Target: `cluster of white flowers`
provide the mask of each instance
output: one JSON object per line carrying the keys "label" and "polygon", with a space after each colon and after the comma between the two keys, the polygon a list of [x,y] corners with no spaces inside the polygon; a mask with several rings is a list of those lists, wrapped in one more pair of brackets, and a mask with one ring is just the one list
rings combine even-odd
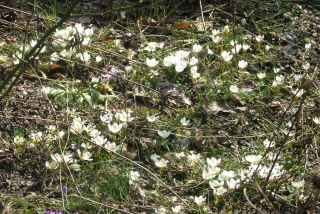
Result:
{"label": "cluster of white flowers", "polygon": [[285,80],[284,76],[280,75],[279,75],[275,77],[275,79],[272,84],[272,87],[275,87],[279,85],[283,84],[284,80]]}
{"label": "cluster of white flowers", "polygon": [[112,125],[111,123],[113,119],[113,117],[112,113],[108,111],[106,114],[100,116],[101,121],[106,124],[108,124],[108,127],[109,131],[115,134],[121,131],[121,130],[125,125],[126,127],[126,123],[129,122],[133,121],[135,118],[130,116],[132,114],[124,111],[115,113],[114,116],[114,117],[116,121]]}
{"label": "cluster of white flowers", "polygon": [[[116,151],[120,148],[116,144],[116,143],[108,141],[108,139],[101,136],[101,132],[97,130],[94,125],[84,120],[83,121],[79,115],[78,117],[74,116],[70,128],[71,132],[75,134],[81,134],[85,133],[90,139],[93,144],[106,148],[109,151]],[[67,165],[72,169],[76,171],[80,170],[80,165],[76,161],[72,153],[67,152],[66,155],[60,155],[58,154],[52,155],[53,161],[51,162],[46,162],[46,166],[50,169],[54,169],[58,168],[63,161]],[[77,150],[78,158],[81,161],[92,161],[92,153],[88,150],[93,147],[88,143],[82,143],[81,146],[84,150],[83,151]],[[122,128],[122,124],[113,123],[115,124],[111,125],[110,123],[113,117],[111,113],[107,112],[106,114],[100,117],[103,122],[108,123],[108,127],[110,132],[115,133],[119,132]],[[135,118],[130,117],[130,113],[122,112],[120,113],[116,113],[114,116],[115,119],[124,123],[131,121]],[[47,127],[51,135],[57,132],[58,137],[62,137],[64,133],[58,132],[56,130],[56,126],[51,125]],[[17,137],[15,140],[15,143],[23,142],[24,140]],[[39,134],[30,136],[36,140]],[[77,114],[73,109],[73,115]]]}
{"label": "cluster of white flowers", "polygon": [[156,51],[157,48],[163,48],[165,44],[163,42],[159,43],[155,42],[148,42],[146,46],[143,50],[145,50],[149,52],[153,52]]}
{"label": "cluster of white flowers", "polygon": [[[86,51],[77,53],[76,47],[72,47],[67,50],[68,49],[64,49],[68,46],[66,41],[76,41],[76,39],[80,40],[82,45],[90,45],[91,40],[91,36],[95,33],[93,28],[89,28],[85,29],[82,25],[81,23],[77,23],[73,26],[69,26],[65,29],[57,30],[54,34],[55,39],[52,43],[53,47],[59,48],[64,48],[63,50],[59,52],[55,52],[51,54],[51,60],[56,62],[59,58],[59,56],[66,59],[79,59],[83,62],[87,63],[91,60],[91,55]],[[100,56],[96,56],[95,61],[99,63],[102,59]],[[32,46],[33,42],[31,45]]]}
{"label": "cluster of white flowers", "polygon": [[193,79],[196,79],[200,77],[200,73],[197,73],[198,69],[197,65],[199,61],[198,58],[205,50],[209,54],[213,52],[210,49],[204,50],[202,46],[197,44],[194,44],[192,48],[194,54],[195,52],[196,56],[191,56],[191,52],[190,51],[180,50],[170,54],[171,55],[165,57],[163,60],[163,65],[168,68],[174,66],[175,71],[178,73],[183,72],[189,65],[190,69],[190,73]]}
{"label": "cluster of white flowers", "polygon": [[128,176],[130,180],[129,179],[129,184],[133,184],[139,180],[140,175],[138,171],[130,171],[129,175]]}
{"label": "cluster of white flowers", "polygon": [[[255,171],[261,178],[266,178],[269,174],[269,178],[272,180],[276,179],[276,178],[281,176],[282,174],[286,172],[286,171],[282,169],[282,166],[277,163],[275,165],[271,170],[271,166],[267,167],[260,163],[262,159],[262,156],[260,155],[247,155],[249,156],[245,156],[246,161],[250,162],[250,164],[249,168],[247,172],[249,172],[248,174],[252,175]],[[273,141],[265,140],[263,143],[265,147],[273,147],[275,144],[275,142]],[[272,160],[275,158],[273,154],[274,153],[269,153],[272,154],[267,157]]]}
{"label": "cluster of white flowers", "polygon": [[71,170],[78,171],[80,170],[80,165],[76,162],[78,161],[74,158],[74,154],[70,152],[67,151],[61,155],[57,153],[53,154],[51,154],[52,161],[50,162],[46,161],[46,167],[51,170],[56,169],[62,165],[68,166]]}
{"label": "cluster of white flowers", "polygon": [[167,166],[168,160],[166,160],[162,158],[160,160],[160,156],[156,154],[154,154],[150,156],[151,160],[154,161],[156,166],[160,168],[163,168]]}

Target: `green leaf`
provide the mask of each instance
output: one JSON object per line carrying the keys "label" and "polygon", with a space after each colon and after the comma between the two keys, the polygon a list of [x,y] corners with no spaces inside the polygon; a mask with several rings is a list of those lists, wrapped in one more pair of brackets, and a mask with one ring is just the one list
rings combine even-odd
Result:
{"label": "green leaf", "polygon": [[15,198],[10,198],[10,200],[14,202],[24,206],[25,207],[29,206],[34,207],[36,206],[32,204],[23,200]]}

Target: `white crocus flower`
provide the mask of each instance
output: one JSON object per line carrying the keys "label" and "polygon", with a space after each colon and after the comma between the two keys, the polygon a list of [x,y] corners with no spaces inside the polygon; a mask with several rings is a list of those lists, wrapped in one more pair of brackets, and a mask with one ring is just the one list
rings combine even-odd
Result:
{"label": "white crocus flower", "polygon": [[262,35],[263,36],[259,35],[255,37],[256,40],[259,45],[263,40],[264,38],[264,36]]}
{"label": "white crocus flower", "polygon": [[246,161],[250,162],[251,165],[253,165],[259,162],[262,158],[262,156],[260,155],[247,155],[249,156],[245,156]]}
{"label": "white crocus flower", "polygon": [[71,48],[68,52],[66,49],[64,49],[60,52],[60,56],[62,56],[62,57],[67,59],[71,59],[71,58],[73,54],[73,50]]}
{"label": "white crocus flower", "polygon": [[305,43],[305,48],[307,51],[311,49],[311,43],[307,43],[306,45]]}
{"label": "white crocus flower", "polygon": [[297,97],[297,99],[301,97],[304,93],[304,90],[302,89],[298,90],[300,89],[295,89],[297,90],[293,90],[292,92],[294,95],[296,99]]}
{"label": "white crocus flower", "polygon": [[307,71],[310,67],[310,65],[311,64],[307,63],[303,65],[302,64],[302,68]]}
{"label": "white crocus flower", "polygon": [[76,163],[72,163],[74,164],[69,165],[69,168],[74,171],[80,171],[81,169],[80,170],[80,165]]}
{"label": "white crocus flower", "polygon": [[123,122],[132,122],[130,121],[134,120],[134,118],[133,116],[132,118],[130,113],[123,112],[118,114],[116,112],[115,118]]}
{"label": "white crocus flower", "polygon": [[267,53],[270,49],[270,46],[268,45],[266,45],[265,49]]}
{"label": "white crocus flower", "polygon": [[293,186],[299,190],[304,186],[304,181],[303,180],[301,181],[293,182],[291,183],[292,185]]}
{"label": "white crocus flower", "polygon": [[232,190],[236,189],[239,185],[240,184],[240,180],[235,180],[232,178],[230,179],[226,182],[228,186],[229,189]]}
{"label": "white crocus flower", "polygon": [[200,154],[196,154],[192,152],[190,153],[192,154],[188,154],[188,159],[190,160],[191,164],[193,164],[197,162],[198,162],[199,158],[200,160],[201,155]]}
{"label": "white crocus flower", "polygon": [[193,56],[194,57],[191,57],[189,61],[189,65],[192,66],[196,65],[198,63],[198,59],[197,58]]}
{"label": "white crocus flower", "polygon": [[208,172],[209,171],[214,175],[218,175],[221,170],[222,169],[216,166],[210,166],[209,164],[208,168]]}
{"label": "white crocus flower", "polygon": [[227,192],[227,190],[223,187],[219,187],[215,189],[214,190],[214,194],[219,195],[221,195]]}
{"label": "white crocus flower", "polygon": [[116,146],[116,143],[112,142],[114,143],[112,143],[108,141],[104,146],[106,149],[110,150],[115,152],[115,151],[119,149],[119,146]]}
{"label": "white crocus flower", "polygon": [[239,88],[235,85],[231,85],[229,88],[229,90],[233,93],[238,93],[239,92]]}
{"label": "white crocus flower", "polygon": [[189,51],[179,50],[180,51],[176,51],[175,54],[176,61],[178,61],[186,59],[189,57],[190,53]]}
{"label": "white crocus flower", "polygon": [[94,160],[90,158],[93,156],[92,155],[89,151],[85,151],[81,153],[80,149],[79,151],[78,149],[77,152],[81,160],[90,161]]}
{"label": "white crocus flower", "polygon": [[230,43],[231,46],[235,46],[239,43],[237,41],[233,40],[231,40]]}
{"label": "white crocus flower", "polygon": [[49,93],[51,90],[51,88],[49,87],[42,86],[42,92],[45,94],[49,94]]}
{"label": "white crocus flower", "polygon": [[91,57],[89,53],[85,51],[86,52],[80,53],[80,60],[84,62],[88,62],[89,61]]}
{"label": "white crocus flower", "polygon": [[86,150],[88,150],[92,148],[92,147],[89,142],[85,142],[87,143],[82,143],[81,146],[83,148]]}
{"label": "white crocus flower", "polygon": [[200,73],[196,72],[192,72],[191,75],[192,78],[195,79],[199,78],[200,77]]}
{"label": "white crocus flower", "polygon": [[185,157],[185,153],[183,152],[179,152],[181,153],[175,153],[175,156],[179,159],[183,157]]}
{"label": "white crocus flower", "polygon": [[315,123],[319,125],[320,123],[320,118],[316,117],[314,117],[313,120]]}
{"label": "white crocus flower", "polygon": [[203,170],[202,175],[203,179],[207,180],[210,179],[214,178],[216,175],[212,174],[211,171],[209,171]]}
{"label": "white crocus flower", "polygon": [[245,52],[250,49],[250,45],[244,44],[242,46],[243,51]]}
{"label": "white crocus flower", "polygon": [[215,189],[223,186],[224,185],[224,181],[213,180],[215,181],[210,181],[209,184],[212,189]]}
{"label": "white crocus flower", "polygon": [[208,165],[211,166],[216,166],[220,164],[221,160],[222,159],[217,159],[213,157],[211,158],[207,158],[206,160]]}
{"label": "white crocus flower", "polygon": [[65,164],[71,163],[73,160],[73,153],[72,153],[68,151],[64,153],[61,155],[61,156]]}
{"label": "white crocus flower", "polygon": [[130,175],[129,176],[131,180],[136,181],[139,179],[140,175],[138,171],[130,171]]}
{"label": "white crocus flower", "polygon": [[273,68],[274,73],[279,73],[281,69],[279,68]]}
{"label": "white crocus flower", "polygon": [[122,128],[122,124],[113,123],[112,125],[110,124],[108,124],[109,131],[113,133],[118,133]]}
{"label": "white crocus flower", "polygon": [[195,202],[198,206],[202,206],[206,199],[206,197],[200,196],[199,197],[195,196],[194,200]]}
{"label": "white crocus flower", "polygon": [[50,57],[51,61],[54,61],[55,62],[59,60],[58,58],[59,58],[58,54],[55,52],[53,53],[52,53]]}
{"label": "white crocus flower", "polygon": [[159,62],[155,59],[153,58],[151,59],[147,58],[146,60],[146,64],[150,67],[154,67],[158,65]]}
{"label": "white crocus flower", "polygon": [[98,64],[102,59],[102,57],[98,55],[95,60]]}
{"label": "white crocus flower", "polygon": [[91,41],[91,38],[89,37],[85,37],[87,38],[83,38],[82,45],[89,45]]}
{"label": "white crocus flower", "polygon": [[232,59],[233,55],[226,51],[223,51],[221,55],[224,61],[228,62]]}
{"label": "white crocus flower", "polygon": [[263,142],[264,148],[266,149],[271,148],[275,146],[275,142],[274,141],[270,141],[267,139],[266,138]]}
{"label": "white crocus flower", "polygon": [[159,130],[157,131],[159,136],[164,139],[169,137],[171,133],[172,132],[164,130],[162,131]]}
{"label": "white crocus flower", "polygon": [[241,20],[241,25],[243,25],[243,27],[246,23],[246,19],[244,18],[242,19]]}
{"label": "white crocus flower", "polygon": [[224,25],[223,32],[224,34],[228,34],[230,31],[229,26],[227,24],[225,27]]}
{"label": "white crocus flower", "polygon": [[176,72],[180,73],[181,72],[188,66],[188,62],[184,60],[178,60],[180,61],[176,62],[175,67]]}
{"label": "white crocus flower", "polygon": [[47,162],[46,160],[46,164],[45,164],[47,168],[51,170],[55,169],[59,167],[59,164],[56,163],[56,161]]}
{"label": "white crocus flower", "polygon": [[100,120],[104,123],[105,123],[109,124],[112,120],[112,114],[109,112],[108,112],[104,115],[100,115]]}
{"label": "white crocus flower", "polygon": [[56,129],[56,126],[54,125],[50,125],[46,127],[49,131],[51,134],[55,133]]}
{"label": "white crocus flower", "polygon": [[166,57],[163,59],[163,64],[165,67],[169,67],[173,65],[174,63],[175,65],[175,57],[171,55]]}
{"label": "white crocus flower", "polygon": [[[253,171],[240,169],[239,172],[240,176],[242,181],[247,182],[249,181],[249,178],[251,178],[253,174]],[[268,153],[271,154],[273,153]]]}
{"label": "white crocus flower", "polygon": [[35,143],[39,142],[42,138],[43,133],[42,132],[38,132],[36,133],[32,132],[29,137],[31,139],[31,143]]}
{"label": "white crocus flower", "polygon": [[247,62],[243,60],[242,60],[238,62],[238,65],[241,70],[243,70],[248,66],[248,62]]}
{"label": "white crocus flower", "polygon": [[257,76],[259,79],[260,80],[264,79],[266,76],[266,74],[264,73],[257,73]]}
{"label": "white crocus flower", "polygon": [[239,44],[237,45],[233,48],[232,49],[232,53],[239,53],[242,48],[242,46],[243,45]]}
{"label": "white crocus flower", "polygon": [[154,122],[160,117],[153,115],[147,115],[147,120],[150,122]]}
{"label": "white crocus flower", "polygon": [[295,74],[294,77],[294,79],[296,82],[301,80],[303,76],[299,74]]}
{"label": "white crocus flower", "polygon": [[77,32],[81,34],[83,34],[84,30],[84,28],[81,23],[76,23],[74,27],[76,29],[76,33]]}
{"label": "white crocus flower", "polygon": [[71,132],[75,134],[81,134],[84,130],[84,129],[83,125],[75,123],[73,124],[72,124],[70,128],[71,128]]}
{"label": "white crocus flower", "polygon": [[181,213],[181,210],[182,208],[179,204],[178,206],[172,207],[173,214],[174,213]]}
{"label": "white crocus flower", "polygon": [[106,138],[104,138],[100,136],[97,136],[92,139],[93,143],[99,146],[103,146],[107,141],[108,143],[108,139]]}
{"label": "white crocus flower", "polygon": [[16,145],[21,146],[23,143],[25,139],[23,137],[17,136],[16,137],[15,136],[13,140]]}
{"label": "white crocus flower", "polygon": [[212,31],[212,35],[215,36],[216,36],[221,33],[220,30],[213,29]]}
{"label": "white crocus flower", "polygon": [[190,69],[191,74],[194,73],[196,73],[198,69],[198,67],[196,66],[192,66]]}
{"label": "white crocus flower", "polygon": [[220,36],[212,36],[212,40],[215,44],[219,44],[222,39]]}
{"label": "white crocus flower", "polygon": [[57,153],[55,154],[51,154],[51,158],[52,158],[54,162],[55,160],[55,163],[60,165],[63,161],[63,157],[59,154]]}
{"label": "white crocus flower", "polygon": [[83,36],[90,37],[94,34],[94,29],[92,28],[88,28],[86,29],[85,29],[83,34],[85,35]]}
{"label": "white crocus flower", "polygon": [[166,167],[167,165],[168,160],[160,159],[161,160],[156,160],[155,163],[156,166],[160,168]]}
{"label": "white crocus flower", "polygon": [[190,122],[190,120],[187,120],[184,116],[183,119],[182,117],[180,121],[182,125],[187,126]]}
{"label": "white crocus flower", "polygon": [[272,87],[275,87],[282,84],[284,80],[284,76],[280,75],[278,76],[276,76],[276,77],[272,84]]}
{"label": "white crocus flower", "polygon": [[193,44],[193,51],[196,53],[200,53],[203,49],[204,48],[200,45],[195,44],[194,46]]}
{"label": "white crocus flower", "polygon": [[160,156],[156,154],[152,154],[150,157],[152,161],[156,162],[160,157]]}
{"label": "white crocus flower", "polygon": [[234,172],[235,171],[224,171],[226,170],[222,171],[219,175],[218,179],[221,180],[229,180],[231,178],[236,176]]}

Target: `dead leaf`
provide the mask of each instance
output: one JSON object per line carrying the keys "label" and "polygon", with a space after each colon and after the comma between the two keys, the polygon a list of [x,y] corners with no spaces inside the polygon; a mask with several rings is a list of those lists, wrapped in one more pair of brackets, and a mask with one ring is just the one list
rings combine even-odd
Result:
{"label": "dead leaf", "polygon": [[212,28],[212,20],[205,20],[203,23],[202,18],[197,18],[197,20],[193,20],[191,21],[193,25],[194,27],[195,25],[196,30],[200,32],[202,32],[207,31],[211,26]]}
{"label": "dead leaf", "polygon": [[254,90],[257,86],[256,82],[252,80],[248,79],[250,80],[244,80],[243,83],[243,88],[239,91],[242,92],[250,92]]}
{"label": "dead leaf", "polygon": [[145,199],[145,197],[146,197],[144,192],[138,185],[134,185],[132,191],[133,195],[132,197],[135,202],[139,204],[142,203],[144,203]]}
{"label": "dead leaf", "polygon": [[154,97],[146,96],[145,97],[145,92],[144,87],[137,85],[136,84],[133,88],[133,92],[132,92],[134,96],[135,96],[137,101],[144,104],[148,106],[152,106],[156,105],[156,99]]}
{"label": "dead leaf", "polygon": [[210,113],[217,114],[220,112],[229,113],[233,112],[230,108],[226,106],[215,101],[214,101],[210,103],[207,101],[205,101],[202,105],[202,106],[206,113]]}
{"label": "dead leaf", "polygon": [[235,94],[231,94],[228,98],[230,100],[234,102],[238,103],[242,105],[245,105],[246,103],[246,102],[242,100]]}
{"label": "dead leaf", "polygon": [[156,88],[163,94],[168,96],[168,101],[176,105],[191,105],[192,103],[192,102],[189,95],[182,89],[172,83],[159,82]]}
{"label": "dead leaf", "polygon": [[159,23],[159,21],[158,17],[155,17],[151,18],[149,17],[141,20],[141,24],[146,25],[153,25],[153,26]]}
{"label": "dead leaf", "polygon": [[52,65],[47,65],[42,68],[43,71],[48,73],[51,72],[52,72],[59,69],[63,69],[63,67],[57,64],[50,64]]}
{"label": "dead leaf", "polygon": [[106,41],[115,40],[116,37],[114,36],[105,36],[104,39]]}
{"label": "dead leaf", "polygon": [[179,24],[174,24],[173,26],[181,28],[190,28],[190,24],[186,23],[177,23]]}

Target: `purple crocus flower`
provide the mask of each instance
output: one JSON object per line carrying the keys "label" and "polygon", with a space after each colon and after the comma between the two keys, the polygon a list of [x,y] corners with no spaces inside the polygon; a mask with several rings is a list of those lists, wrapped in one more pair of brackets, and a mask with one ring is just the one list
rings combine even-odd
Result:
{"label": "purple crocus flower", "polygon": [[68,187],[67,186],[63,186],[61,187],[62,191],[63,194],[67,194],[68,190]]}
{"label": "purple crocus flower", "polygon": [[120,74],[116,71],[112,70],[112,68],[104,71],[105,73],[106,74],[101,74],[101,79],[100,77],[101,82],[105,82],[107,81],[114,76]]}
{"label": "purple crocus flower", "polygon": [[62,214],[62,212],[49,210],[49,211],[46,212],[46,214]]}

